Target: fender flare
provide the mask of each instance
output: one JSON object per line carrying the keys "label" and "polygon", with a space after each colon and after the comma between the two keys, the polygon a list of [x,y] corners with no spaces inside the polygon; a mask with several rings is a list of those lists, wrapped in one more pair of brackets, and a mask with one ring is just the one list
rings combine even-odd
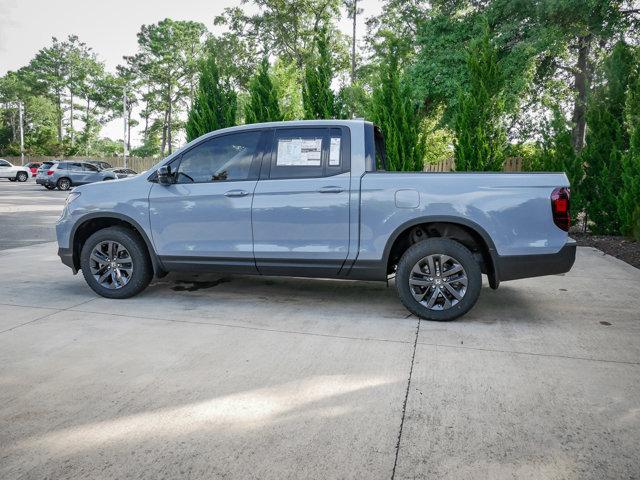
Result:
{"label": "fender flare", "polygon": [[84,215],[77,219],[71,231],[70,237],[71,241],[71,246],[74,264],[75,269],[79,264],[79,260],[80,252],[76,251],[76,235],[79,228],[88,221],[94,219],[100,219],[107,218],[116,219],[129,224],[139,232],[146,246],[152,263],[154,274],[157,278],[163,276],[166,272],[162,263],[156,253],[152,243],[146,232],[137,221],[126,215],[113,212],[92,212]]}
{"label": "fender flare", "polygon": [[487,265],[487,272],[490,284],[493,289],[497,288],[500,282],[500,278],[498,268],[498,254],[494,243],[491,237],[485,229],[474,221],[461,217],[440,215],[434,216],[424,216],[412,219],[403,223],[396,228],[389,237],[385,246],[383,254],[383,260],[385,267],[388,263],[392,247],[399,236],[405,231],[410,228],[421,224],[430,223],[445,223],[456,224],[474,231],[484,242],[488,250],[490,265]]}

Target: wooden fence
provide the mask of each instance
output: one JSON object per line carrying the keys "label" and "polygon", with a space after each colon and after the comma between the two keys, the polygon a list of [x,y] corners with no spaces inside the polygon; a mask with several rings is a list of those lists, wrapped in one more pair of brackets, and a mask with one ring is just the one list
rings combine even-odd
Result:
{"label": "wooden fence", "polygon": [[[424,171],[427,172],[451,172],[455,170],[455,163],[453,158],[448,158],[448,159],[435,163],[426,165]],[[503,172],[518,172],[522,171],[522,157],[510,157],[505,160],[503,167]]]}
{"label": "wooden fence", "polygon": [[[84,156],[66,157],[34,156],[25,156],[24,163],[35,162],[41,162],[54,159],[74,160],[78,161],[90,159],[108,162],[115,167],[124,167],[123,157],[88,157]],[[146,171],[154,165],[159,162],[160,158],[144,157],[130,157],[127,159],[128,167],[137,172]],[[424,171],[427,172],[450,172],[454,171],[455,164],[453,158],[449,158],[440,162],[426,165]],[[503,171],[508,172],[517,172],[522,171],[522,158],[518,157],[511,157],[506,159],[503,167]],[[20,165],[21,161],[20,157],[5,157],[5,159],[16,165]]]}
{"label": "wooden fence", "polygon": [[[98,157],[76,156],[71,157],[49,156],[24,156],[24,164],[31,162],[40,162],[52,160],[82,161],[87,160],[104,161],[109,163],[114,167],[124,167],[124,159],[121,157]],[[127,157],[127,166],[138,173],[147,170],[160,161],[160,158],[146,157]],[[2,157],[5,159],[15,165],[21,165],[22,161],[20,157]]]}

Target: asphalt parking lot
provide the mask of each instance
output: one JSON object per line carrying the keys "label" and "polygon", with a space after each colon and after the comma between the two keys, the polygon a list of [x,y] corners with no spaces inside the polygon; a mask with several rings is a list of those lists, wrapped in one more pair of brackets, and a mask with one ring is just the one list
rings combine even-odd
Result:
{"label": "asphalt parking lot", "polygon": [[22,246],[33,245],[49,241],[55,241],[55,222],[58,217],[68,193],[56,190],[50,191],[39,185],[31,178],[26,183],[10,182],[4,179],[0,179],[0,227],[1,231],[0,238],[0,250]]}
{"label": "asphalt parking lot", "polygon": [[484,287],[478,305],[466,317],[451,323],[420,322],[401,306],[392,287],[376,283],[250,277],[170,276],[154,282],[141,296],[120,302],[98,297],[57,258],[51,229],[66,194],[0,181],[0,468],[2,479],[231,478],[353,478],[357,479],[502,478],[569,479],[640,478],[640,271],[593,248],[579,248],[575,268],[567,274],[505,283],[496,291]]}

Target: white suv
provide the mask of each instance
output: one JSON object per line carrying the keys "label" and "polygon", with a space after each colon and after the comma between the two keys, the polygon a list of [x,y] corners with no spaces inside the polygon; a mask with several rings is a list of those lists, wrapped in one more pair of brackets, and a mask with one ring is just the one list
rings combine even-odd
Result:
{"label": "white suv", "polygon": [[16,181],[23,182],[27,181],[30,175],[30,171],[28,168],[21,166],[14,166],[9,162],[3,159],[0,159],[0,178],[7,178],[14,183]]}

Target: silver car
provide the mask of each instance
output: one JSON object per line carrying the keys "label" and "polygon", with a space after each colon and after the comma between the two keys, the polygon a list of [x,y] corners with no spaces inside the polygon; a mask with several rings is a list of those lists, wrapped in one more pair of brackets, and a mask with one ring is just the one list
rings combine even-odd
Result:
{"label": "silver car", "polygon": [[116,173],[109,171],[101,170],[96,166],[87,162],[80,162],[62,161],[52,165],[45,171],[43,175],[37,178],[37,183],[44,185],[48,189],[58,188],[60,190],[68,190],[72,187],[101,181],[117,179]]}

